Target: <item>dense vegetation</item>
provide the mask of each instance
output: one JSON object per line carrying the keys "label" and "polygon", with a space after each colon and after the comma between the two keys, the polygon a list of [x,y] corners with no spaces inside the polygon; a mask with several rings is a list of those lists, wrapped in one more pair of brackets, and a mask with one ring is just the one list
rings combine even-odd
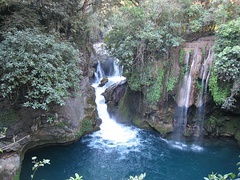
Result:
{"label": "dense vegetation", "polygon": [[210,85],[214,100],[219,104],[223,104],[222,107],[226,109],[229,109],[233,107],[237,97],[239,96],[240,78],[239,80],[240,74],[240,43],[239,45],[240,39],[240,17],[230,21],[225,24],[220,25],[216,33],[215,54],[215,64],[213,72],[210,81]]}
{"label": "dense vegetation", "polygon": [[[77,0],[71,1],[67,0],[61,1],[49,1],[39,0],[35,1],[27,0],[1,0],[0,5],[0,25],[0,74],[1,88],[0,97],[2,97],[12,104],[23,104],[28,107],[36,109],[40,108],[46,110],[48,109],[50,104],[64,105],[64,99],[80,89],[78,87],[82,75],[88,74],[88,63],[90,55],[93,52],[91,43],[102,38],[100,31],[101,27],[101,23],[105,23],[100,18],[110,13],[113,8],[124,5],[122,1],[101,1]],[[127,3],[136,5],[140,2],[133,0]],[[80,56],[82,61],[80,63]]]}
{"label": "dense vegetation", "polygon": [[64,98],[69,96],[70,90],[75,91],[79,90],[79,85],[81,73],[79,63],[80,63],[79,52],[74,47],[67,43],[56,41],[53,36],[48,36],[43,34],[39,34],[36,31],[28,29],[24,31],[16,31],[14,33],[7,33],[4,37],[5,40],[0,44],[0,57],[2,64],[2,75],[0,80],[1,84],[0,88],[2,96],[13,102],[22,98],[24,102],[24,106],[36,109],[40,108],[46,110],[48,109],[49,104],[55,104],[64,105]]}
{"label": "dense vegetation", "polygon": [[79,86],[82,75],[82,71],[87,71],[83,62],[87,60],[91,50],[88,48],[89,44],[89,34],[87,25],[84,25],[86,20],[85,15],[86,2],[81,0],[56,2],[54,1],[23,1],[8,0],[0,2],[0,12],[1,16],[0,21],[1,26],[0,31],[0,68],[1,96],[13,105],[22,104],[27,107],[35,109],[41,109],[48,110],[49,106],[54,104],[63,105],[66,98],[79,92]]}
{"label": "dense vegetation", "polygon": [[[239,21],[240,3],[236,0],[152,0],[148,1],[140,0],[131,0],[119,1],[76,0],[72,1],[66,0],[60,2],[54,1],[38,1],[2,0],[0,4],[0,28],[1,52],[0,56],[1,96],[12,103],[18,102],[33,108],[47,109],[49,104],[55,103],[60,105],[64,104],[64,99],[76,91],[82,75],[88,74],[86,62],[92,51],[92,43],[99,40],[104,36],[109,49],[113,56],[117,57],[124,68],[124,73],[127,78],[129,86],[133,91],[142,91],[145,95],[147,101],[154,103],[159,102],[165,98],[167,92],[173,91],[176,84],[179,80],[179,76],[173,73],[173,55],[181,43],[193,40],[206,35],[216,35],[215,50],[215,63],[209,84],[211,93],[216,103],[227,109],[233,107],[238,97],[239,91],[239,31]],[[105,34],[110,27],[109,33]],[[80,64],[80,56],[82,61]],[[83,74],[78,68],[82,70]]]}
{"label": "dense vegetation", "polygon": [[[150,1],[142,1],[136,6],[126,6],[119,8],[112,19],[112,28],[106,37],[105,40],[111,53],[120,60],[120,63],[124,66],[129,85],[132,90],[145,92],[148,101],[153,102],[161,101],[162,96],[161,92],[168,91],[177,81],[179,77],[170,74],[172,62],[172,55],[174,51],[182,42],[196,39],[203,36],[212,35],[216,35],[217,40],[215,45],[216,53],[216,63],[215,70],[212,75],[210,86],[211,92],[216,103],[222,104],[225,109],[234,101],[234,97],[238,94],[238,87],[237,83],[238,75],[239,49],[238,45],[239,39],[239,20],[236,20],[239,16],[240,5],[238,1],[222,0],[205,1],[189,0],[185,1],[181,0],[161,1],[152,0]],[[156,68],[153,64],[162,64]],[[160,77],[159,70],[165,78]],[[219,91],[223,86],[225,90]],[[221,81],[227,81],[224,85]],[[167,78],[168,82],[162,81]],[[230,63],[227,66],[226,62]]]}

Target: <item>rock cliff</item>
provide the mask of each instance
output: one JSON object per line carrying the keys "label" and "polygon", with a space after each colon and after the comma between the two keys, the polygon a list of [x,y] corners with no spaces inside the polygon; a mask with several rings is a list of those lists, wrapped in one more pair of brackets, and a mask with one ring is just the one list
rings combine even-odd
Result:
{"label": "rock cliff", "polygon": [[44,145],[65,144],[78,140],[82,135],[98,130],[101,121],[98,117],[95,101],[95,94],[94,89],[90,86],[89,79],[85,78],[81,83],[81,93],[76,97],[71,97],[67,99],[65,105],[61,107],[57,106],[52,107],[50,111],[46,113],[27,108],[21,107],[17,113],[17,121],[7,130],[5,138],[1,139],[0,148],[5,151],[1,155],[0,164],[0,179],[5,180],[12,180],[20,168],[20,165],[26,151],[32,148]]}

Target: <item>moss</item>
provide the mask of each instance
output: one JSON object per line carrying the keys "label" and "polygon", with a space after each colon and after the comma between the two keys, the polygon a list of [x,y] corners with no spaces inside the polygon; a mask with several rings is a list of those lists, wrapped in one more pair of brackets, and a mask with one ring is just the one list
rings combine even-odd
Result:
{"label": "moss", "polygon": [[137,116],[136,115],[133,119],[133,121],[134,125],[135,125],[140,128],[147,129],[152,129],[152,127],[145,121]]}
{"label": "moss", "polygon": [[70,125],[66,122],[60,121],[62,122],[60,122],[56,125],[61,128],[65,128],[63,127]]}
{"label": "moss", "polygon": [[179,61],[182,66],[183,66],[184,62],[184,60],[185,50],[183,49],[180,50],[180,54]]}
{"label": "moss", "polygon": [[231,91],[231,88],[229,84],[221,83],[221,85],[219,84],[218,77],[216,72],[212,72],[209,80],[209,89],[213,97],[214,102],[218,105],[222,105],[226,98],[230,95]]}
{"label": "moss", "polygon": [[132,99],[131,94],[133,94],[129,92],[130,90],[128,89],[122,99],[119,103],[117,114],[118,118],[117,117],[118,121],[120,121],[124,119],[128,121],[129,122],[133,119],[133,115],[130,109],[129,105],[133,103],[131,103],[131,97]]}
{"label": "moss", "polygon": [[167,92],[169,92],[173,91],[176,86],[177,80],[178,82],[178,77],[175,77],[171,74],[168,80],[167,87]]}
{"label": "moss", "polygon": [[78,137],[80,137],[85,134],[91,132],[93,129],[92,122],[88,119],[83,119],[81,123],[80,129],[78,133],[77,134]]}
{"label": "moss", "polygon": [[155,82],[152,86],[147,89],[147,92],[146,97],[148,102],[154,103],[158,102],[162,95],[162,92],[161,88],[163,87],[164,71],[161,69],[159,69],[157,73],[157,77]]}
{"label": "moss", "polygon": [[16,174],[13,179],[14,180],[20,180],[20,172],[21,174],[20,168],[16,173]]}
{"label": "moss", "polygon": [[6,127],[13,123],[17,120],[17,116],[16,112],[12,109],[4,110],[6,109],[0,109],[0,127]]}

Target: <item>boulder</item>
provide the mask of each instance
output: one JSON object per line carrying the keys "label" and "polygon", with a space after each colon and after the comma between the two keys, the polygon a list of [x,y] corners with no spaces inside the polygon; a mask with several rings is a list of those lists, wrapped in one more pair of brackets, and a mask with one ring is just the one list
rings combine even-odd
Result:
{"label": "boulder", "polygon": [[103,77],[100,82],[99,87],[103,87],[108,81],[108,78],[107,77]]}
{"label": "boulder", "polygon": [[118,105],[120,100],[121,100],[125,93],[126,89],[126,80],[121,80],[123,81],[118,82],[114,84],[113,84],[106,89],[104,93],[101,94],[104,96],[106,104],[107,104],[108,111],[110,114],[114,114]]}
{"label": "boulder", "polygon": [[20,165],[20,156],[18,154],[14,154],[9,157],[5,158],[1,158],[0,161],[0,179],[3,180],[13,180],[16,175],[16,171],[19,169]]}

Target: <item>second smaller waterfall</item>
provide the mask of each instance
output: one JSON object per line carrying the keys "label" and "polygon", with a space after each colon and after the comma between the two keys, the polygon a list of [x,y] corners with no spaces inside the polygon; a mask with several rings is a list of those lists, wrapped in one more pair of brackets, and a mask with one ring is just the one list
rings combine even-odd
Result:
{"label": "second smaller waterfall", "polygon": [[192,43],[188,43],[184,49],[185,61],[185,73],[182,77],[181,87],[178,94],[177,103],[177,120],[176,124],[177,130],[179,134],[183,134],[186,136],[191,136],[200,137],[202,133],[203,126],[205,113],[205,105],[207,101],[206,96],[207,98],[207,91],[208,83],[210,75],[210,70],[212,65],[213,59],[213,49],[212,49],[214,41],[210,38],[204,38]]}

